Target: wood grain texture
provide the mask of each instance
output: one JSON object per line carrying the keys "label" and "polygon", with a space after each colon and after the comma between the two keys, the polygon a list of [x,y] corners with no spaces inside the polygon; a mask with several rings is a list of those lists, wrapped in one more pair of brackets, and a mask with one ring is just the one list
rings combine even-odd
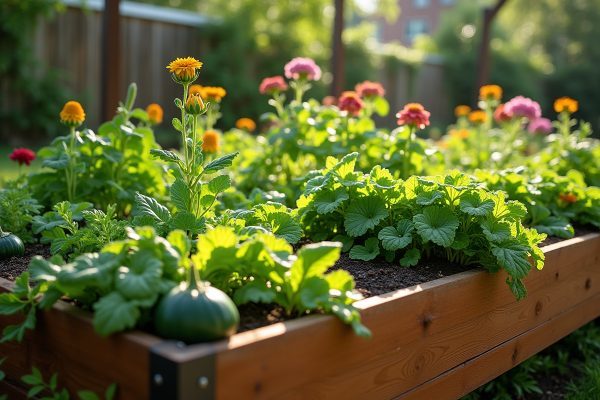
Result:
{"label": "wood grain texture", "polygon": [[[65,387],[72,393],[87,389],[102,394],[113,381],[118,384],[119,399],[147,399],[148,392],[149,347],[160,342],[159,338],[140,332],[114,335],[107,338],[101,338],[93,330],[91,314],[63,302],[58,302],[49,312],[38,312],[37,325],[35,331],[28,331],[22,343],[0,343],[0,354],[8,357],[1,367],[11,379],[20,380],[21,376],[30,373],[33,365],[41,370],[47,381],[55,371],[59,375],[59,387]],[[0,316],[0,330],[9,325],[22,321],[22,316]],[[0,293],[11,289],[11,282],[0,279]]]}

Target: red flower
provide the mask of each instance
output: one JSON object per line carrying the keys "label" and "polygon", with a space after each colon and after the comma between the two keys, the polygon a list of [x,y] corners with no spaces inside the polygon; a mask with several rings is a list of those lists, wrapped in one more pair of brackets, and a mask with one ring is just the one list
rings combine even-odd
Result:
{"label": "red flower", "polygon": [[400,111],[396,114],[396,117],[399,118],[398,123],[400,125],[406,124],[415,126],[420,129],[424,129],[426,126],[430,125],[429,117],[431,116],[430,112],[426,111],[422,105],[418,103],[410,103],[405,105],[404,109]]}
{"label": "red flower", "polygon": [[505,110],[505,104],[501,104],[495,109],[494,114],[494,120],[498,123],[511,121],[513,114]]}
{"label": "red flower", "polygon": [[382,97],[387,93],[380,83],[368,81],[364,81],[363,83],[360,83],[355,86],[356,91],[360,97],[373,97],[377,96]]}
{"label": "red flower", "polygon": [[338,106],[342,111],[346,111],[351,114],[357,116],[362,108],[364,108],[364,103],[356,92],[352,91],[347,91],[342,93],[339,99]]}
{"label": "red flower", "polygon": [[259,90],[260,94],[264,94],[266,93],[270,94],[274,94],[279,92],[288,90],[288,86],[282,76],[276,76],[272,77],[264,78],[260,85]]}
{"label": "red flower", "polygon": [[32,161],[36,159],[36,155],[32,150],[24,148],[18,148],[20,149],[15,148],[13,152],[7,156],[12,160],[19,163],[20,165],[25,164],[30,167]]}

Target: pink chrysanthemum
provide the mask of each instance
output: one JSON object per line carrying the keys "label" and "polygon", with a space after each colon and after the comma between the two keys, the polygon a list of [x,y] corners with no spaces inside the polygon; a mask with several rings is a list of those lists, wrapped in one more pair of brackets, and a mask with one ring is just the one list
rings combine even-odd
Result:
{"label": "pink chrysanthemum", "polygon": [[431,116],[430,112],[426,111],[422,105],[418,103],[410,103],[405,105],[404,109],[395,114],[398,119],[398,125],[408,124],[409,125],[413,125],[420,129],[424,129],[426,126],[430,125],[429,117]]}
{"label": "pink chrysanthemum", "polygon": [[285,71],[285,76],[289,79],[296,79],[304,78],[308,80],[313,80],[318,81],[321,77],[322,73],[321,70],[312,59],[308,58],[297,57],[293,59],[285,65],[284,69]]}
{"label": "pink chrysanthemum", "polygon": [[521,96],[517,96],[505,104],[505,111],[511,115],[517,117],[522,117],[526,118],[530,121],[536,120],[541,117],[541,109],[538,103],[528,98]]}
{"label": "pink chrysanthemum", "polygon": [[260,85],[259,90],[260,94],[274,94],[279,92],[288,90],[288,86],[283,77],[281,76],[276,76],[272,77],[268,77],[263,80]]}
{"label": "pink chrysanthemum", "polygon": [[357,116],[362,108],[364,108],[364,103],[356,92],[352,91],[346,91],[341,94],[339,99],[338,106],[342,111],[346,111],[350,114]]}
{"label": "pink chrysanthemum", "polygon": [[549,119],[545,118],[538,118],[528,124],[528,132],[534,134],[546,134],[546,135],[551,133],[553,129],[552,123]]}
{"label": "pink chrysanthemum", "polygon": [[365,82],[360,83],[355,86],[356,91],[360,97],[373,97],[377,96],[382,97],[387,93],[380,83],[368,81],[363,81]]}

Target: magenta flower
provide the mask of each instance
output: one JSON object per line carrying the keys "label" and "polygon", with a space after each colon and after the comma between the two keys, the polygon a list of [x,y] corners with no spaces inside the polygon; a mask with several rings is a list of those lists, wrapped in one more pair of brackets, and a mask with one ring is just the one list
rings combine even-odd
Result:
{"label": "magenta flower", "polygon": [[355,91],[345,91],[340,95],[338,106],[340,110],[345,111],[357,117],[360,111],[360,110],[364,108],[364,103]]}
{"label": "magenta flower", "polygon": [[528,128],[528,132],[534,134],[546,134],[546,135],[551,133],[553,129],[552,123],[549,119],[545,118],[539,118],[529,123]]}
{"label": "magenta flower", "polygon": [[284,67],[285,72],[285,76],[289,79],[297,79],[304,78],[308,80],[313,80],[318,81],[320,78],[322,73],[321,70],[312,59],[308,58],[297,57],[293,59],[288,63]]}
{"label": "magenta flower", "polygon": [[402,125],[406,124],[415,126],[419,129],[424,129],[425,127],[430,125],[429,117],[431,116],[430,112],[426,111],[422,105],[418,103],[410,103],[405,105],[404,109],[399,111],[396,115],[398,119],[398,125]]}
{"label": "magenta flower", "polygon": [[263,80],[260,85],[259,90],[260,94],[264,94],[266,93],[271,94],[275,94],[281,92],[279,91],[284,91],[288,90],[288,86],[282,76],[276,76],[272,77],[268,77]]}
{"label": "magenta flower", "polygon": [[506,103],[504,109],[507,114],[516,117],[522,117],[526,118],[530,121],[533,121],[541,117],[541,110],[540,105],[536,102],[528,98],[521,96],[517,96]]}

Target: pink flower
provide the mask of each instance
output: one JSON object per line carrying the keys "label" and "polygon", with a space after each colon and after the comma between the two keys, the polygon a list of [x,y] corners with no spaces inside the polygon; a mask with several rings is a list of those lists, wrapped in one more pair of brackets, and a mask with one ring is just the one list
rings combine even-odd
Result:
{"label": "pink flower", "polygon": [[506,111],[505,104],[501,104],[495,109],[494,114],[494,120],[498,123],[507,122],[511,120],[512,118],[512,113],[509,113]]}
{"label": "pink flower", "polygon": [[351,114],[357,116],[362,108],[364,108],[364,103],[356,92],[352,91],[346,91],[341,94],[338,104],[338,106],[342,111],[346,111]]}
{"label": "pink flower", "polygon": [[528,128],[528,132],[534,134],[546,134],[546,135],[551,133],[553,129],[552,123],[549,119],[545,118],[540,118],[529,123]]}
{"label": "pink flower", "polygon": [[32,161],[36,159],[36,155],[32,150],[24,148],[18,148],[20,149],[15,148],[13,152],[7,156],[12,160],[19,163],[20,165],[25,164],[30,167]]}
{"label": "pink flower", "polygon": [[398,123],[400,125],[406,124],[415,126],[420,129],[424,129],[426,126],[430,125],[429,116],[431,115],[430,112],[426,111],[422,105],[418,103],[410,103],[405,105],[404,109],[400,111],[396,114],[396,117],[399,118]]}
{"label": "pink flower", "polygon": [[373,97],[377,96],[382,97],[387,93],[380,83],[368,81],[364,81],[363,83],[360,83],[355,86],[356,91],[360,97]]}
{"label": "pink flower", "polygon": [[336,97],[334,96],[330,96],[330,95],[323,98],[322,103],[323,107],[324,106],[334,105],[338,101]]}
{"label": "pink flower", "polygon": [[308,80],[313,80],[318,81],[320,78],[322,73],[321,70],[312,59],[308,58],[297,57],[293,59],[288,63],[284,67],[285,72],[285,76],[289,79],[297,79],[304,78]]}
{"label": "pink flower", "polygon": [[517,96],[505,104],[505,110],[507,113],[516,117],[524,117],[531,121],[535,120],[541,117],[541,109],[538,103],[528,98],[521,96]]}
{"label": "pink flower", "polygon": [[268,77],[263,80],[260,85],[259,90],[260,94],[264,94],[266,93],[270,94],[274,94],[279,92],[288,90],[288,86],[282,76],[276,76],[272,77]]}

